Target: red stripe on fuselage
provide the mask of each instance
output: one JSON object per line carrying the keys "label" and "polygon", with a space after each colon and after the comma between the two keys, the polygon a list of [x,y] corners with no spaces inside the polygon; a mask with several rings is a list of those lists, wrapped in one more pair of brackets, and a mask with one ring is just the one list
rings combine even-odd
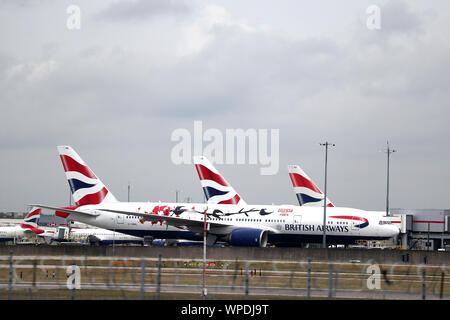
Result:
{"label": "red stripe on fuselage", "polygon": [[361,221],[368,222],[368,220],[366,218],[354,216],[330,216],[330,218],[345,219],[353,220],[357,220]]}
{"label": "red stripe on fuselage", "polygon": [[302,176],[296,173],[289,173],[289,175],[294,186],[295,187],[305,187],[310,189],[318,193],[322,194],[318,188],[309,180]]}
{"label": "red stripe on fuselage", "polygon": [[223,178],[219,175],[211,171],[211,170],[204,166],[200,164],[196,164],[195,166],[197,171],[200,178],[200,180],[211,180],[223,186],[228,186],[228,185]]}
{"label": "red stripe on fuselage", "polygon": [[79,163],[75,160],[69,156],[65,155],[60,155],[60,156],[65,172],[74,171],[78,172],[88,177],[93,179],[97,179],[97,178],[94,174],[88,167],[84,165]]}

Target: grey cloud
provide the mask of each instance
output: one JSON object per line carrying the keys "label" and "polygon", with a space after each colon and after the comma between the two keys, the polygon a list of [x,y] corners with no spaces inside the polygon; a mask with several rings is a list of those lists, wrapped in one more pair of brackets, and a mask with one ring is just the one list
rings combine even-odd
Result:
{"label": "grey cloud", "polygon": [[122,21],[135,20],[145,20],[156,16],[170,14],[182,14],[190,11],[190,6],[183,1],[169,0],[134,0],[132,1],[117,1],[108,6],[108,7],[99,13],[98,16],[107,19]]}
{"label": "grey cloud", "polygon": [[[54,55],[43,54],[41,58],[25,59],[11,51],[0,56],[0,103],[3,122],[0,143],[4,157],[0,160],[4,182],[0,202],[9,208],[33,201],[48,203],[67,198],[68,191],[55,149],[56,144],[71,144],[119,198],[126,199],[126,180],[132,181],[132,200],[171,200],[176,187],[201,202],[201,189],[191,165],[175,166],[170,161],[170,133],[177,128],[186,128],[192,132],[193,120],[203,120],[204,128],[280,128],[280,173],[272,177],[259,177],[259,166],[222,165],[217,167],[250,203],[296,203],[285,168],[287,163],[300,163],[315,181],[321,184],[323,171],[323,150],[318,144],[326,139],[337,144],[330,154],[329,192],[337,204],[370,209],[383,208],[385,162],[380,150],[388,138],[399,151],[392,163],[393,206],[422,206],[420,198],[433,198],[437,189],[440,201],[435,205],[446,206],[441,175],[448,178],[448,152],[442,145],[449,134],[448,84],[449,48],[446,43],[427,39],[429,21],[403,4],[386,9],[399,14],[396,25],[384,25],[385,38],[406,35],[403,49],[379,40],[373,48],[358,28],[345,38],[321,37],[285,38],[278,33],[243,29],[236,25],[223,24],[204,30],[210,40],[199,50],[160,64],[149,59],[148,55],[169,42],[180,40],[165,29],[160,30],[164,43],[149,41],[139,47],[123,38],[116,42],[104,40],[104,29],[95,30],[93,38],[80,37],[75,51],[64,54],[64,38]],[[122,1],[110,6],[108,19],[121,19],[125,31],[131,19],[142,19],[150,12],[165,12],[147,7],[145,14],[138,10],[144,2],[133,2],[119,16],[120,6],[128,6]],[[399,187],[411,180],[410,190],[420,190],[424,193],[413,199]],[[424,178],[432,186],[434,178],[440,183],[432,190],[424,190],[421,182]],[[42,190],[33,191],[43,178],[50,177]],[[21,191],[26,190],[19,199],[8,201]],[[426,149],[427,159],[416,156]],[[185,26],[166,24],[167,29]],[[432,171],[422,170],[424,166],[433,166]],[[74,38],[82,33],[70,33]],[[415,177],[409,180],[412,171]]]}
{"label": "grey cloud", "polygon": [[0,5],[7,6],[24,8],[25,7],[31,7],[40,5],[50,2],[47,0],[0,0]]}
{"label": "grey cloud", "polygon": [[381,7],[381,17],[382,29],[387,31],[388,33],[399,34],[413,34],[422,31],[423,23],[423,18],[417,13],[412,10],[405,2],[401,1],[388,1],[387,4]]}

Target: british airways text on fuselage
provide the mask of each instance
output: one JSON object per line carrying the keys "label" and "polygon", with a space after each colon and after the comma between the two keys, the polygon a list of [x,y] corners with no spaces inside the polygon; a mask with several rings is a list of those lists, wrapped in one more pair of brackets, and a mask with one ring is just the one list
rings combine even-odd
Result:
{"label": "british airways text on fuselage", "polygon": [[[305,224],[285,224],[285,226],[284,230],[287,231],[294,231],[313,232],[322,232],[323,230],[323,226],[319,225]],[[348,226],[326,226],[326,231],[329,232],[334,232],[347,233],[350,231],[349,230]]]}

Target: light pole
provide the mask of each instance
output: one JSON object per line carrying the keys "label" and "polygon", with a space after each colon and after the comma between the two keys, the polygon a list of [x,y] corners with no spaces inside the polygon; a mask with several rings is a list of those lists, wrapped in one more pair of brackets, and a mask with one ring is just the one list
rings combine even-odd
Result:
{"label": "light pole", "polygon": [[203,300],[206,299],[207,294],[206,283],[206,253],[207,233],[207,207],[204,212],[204,218],[203,247],[203,272],[202,291],[202,296]]}
{"label": "light pole", "polygon": [[389,147],[389,143],[387,140],[387,147],[384,151],[387,155],[387,179],[386,204],[386,216],[389,216],[389,168],[390,158],[390,154],[396,152],[396,150]]}
{"label": "light pole", "polygon": [[324,202],[323,227],[323,234],[322,247],[326,249],[326,210],[327,206],[326,202],[327,196],[327,161],[328,147],[331,146],[335,146],[335,144],[330,143],[327,141],[324,143],[320,143],[321,146],[325,146],[325,174],[324,193]]}

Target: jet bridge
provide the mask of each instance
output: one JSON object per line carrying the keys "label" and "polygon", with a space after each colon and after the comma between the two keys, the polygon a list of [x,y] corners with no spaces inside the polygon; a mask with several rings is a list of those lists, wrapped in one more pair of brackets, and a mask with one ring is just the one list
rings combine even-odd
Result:
{"label": "jet bridge", "polygon": [[433,250],[450,250],[450,210],[442,209],[391,209],[391,220],[393,224],[398,226],[400,230],[399,240],[400,240],[402,249]]}

